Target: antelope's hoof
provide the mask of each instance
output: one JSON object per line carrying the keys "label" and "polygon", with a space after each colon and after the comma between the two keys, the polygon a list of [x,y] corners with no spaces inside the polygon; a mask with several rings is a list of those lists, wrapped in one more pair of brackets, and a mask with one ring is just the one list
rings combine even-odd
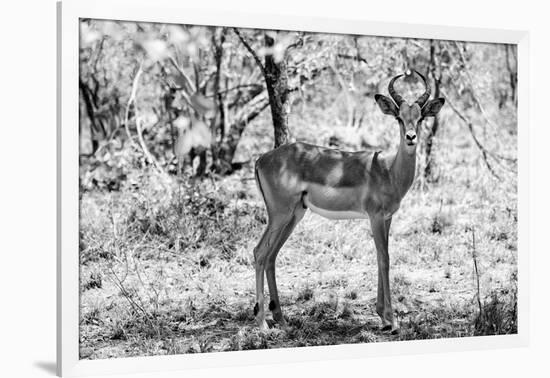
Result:
{"label": "antelope's hoof", "polygon": [[277,324],[278,324],[280,329],[285,330],[287,330],[289,327],[287,322],[283,316],[280,317],[282,318],[276,319]]}
{"label": "antelope's hoof", "polygon": [[265,331],[269,330],[269,327],[265,319],[261,321],[258,321],[258,324],[260,331]]}
{"label": "antelope's hoof", "polygon": [[389,333],[393,335],[396,335],[400,333],[400,329],[397,325],[387,324],[381,328],[381,331],[385,333]]}

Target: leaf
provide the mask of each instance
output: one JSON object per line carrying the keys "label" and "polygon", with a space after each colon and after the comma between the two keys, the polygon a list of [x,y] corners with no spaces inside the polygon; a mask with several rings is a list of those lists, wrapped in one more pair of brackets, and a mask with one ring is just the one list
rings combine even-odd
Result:
{"label": "leaf", "polygon": [[81,45],[83,46],[87,46],[92,44],[96,41],[100,39],[102,37],[102,33],[97,30],[90,28],[90,26],[85,23],[81,23],[80,28]]}
{"label": "leaf", "polygon": [[142,46],[144,50],[145,50],[152,60],[157,61],[161,60],[167,57],[168,53],[166,42],[158,39],[148,40],[142,42]]}
{"label": "leaf", "polygon": [[207,125],[202,121],[195,119],[191,119],[181,116],[173,122],[176,127],[178,134],[175,149],[176,154],[179,160],[180,159],[188,154],[192,148],[202,147],[207,148],[211,145],[211,133]]}
{"label": "leaf", "polygon": [[102,24],[103,28],[102,29],[103,34],[106,35],[110,36],[112,38],[117,41],[121,41],[122,40],[124,36],[122,27],[116,22],[112,21],[104,21]]}
{"label": "leaf", "polygon": [[212,110],[215,109],[215,102],[211,99],[207,98],[201,94],[199,93],[194,93],[190,98],[191,104],[196,111],[203,115]]}
{"label": "leaf", "polygon": [[199,49],[196,43],[194,42],[190,42],[186,44],[185,48],[187,52],[188,55],[195,61],[199,60],[198,59],[198,55]]}
{"label": "leaf", "polygon": [[177,73],[168,75],[168,79],[173,81],[173,83],[177,86],[182,88],[186,88],[187,82],[183,76],[179,72]]}
{"label": "leaf", "polygon": [[178,25],[171,25],[168,27],[169,41],[173,44],[183,44],[187,42],[190,38],[189,33],[180,26]]}
{"label": "leaf", "polygon": [[283,61],[286,48],[286,46],[282,43],[276,43],[273,49],[273,58],[277,63]]}
{"label": "leaf", "polygon": [[266,30],[268,31],[265,31],[265,34],[271,38],[275,40],[277,39],[277,31],[270,30]]}

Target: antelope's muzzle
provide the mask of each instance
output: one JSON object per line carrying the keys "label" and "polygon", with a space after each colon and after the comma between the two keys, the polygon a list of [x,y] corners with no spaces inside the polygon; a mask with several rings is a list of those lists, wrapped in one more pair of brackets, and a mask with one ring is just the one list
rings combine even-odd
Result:
{"label": "antelope's muzzle", "polygon": [[417,136],[415,131],[410,130],[408,131],[407,131],[405,135],[406,139],[406,143],[411,146],[416,144],[417,142]]}

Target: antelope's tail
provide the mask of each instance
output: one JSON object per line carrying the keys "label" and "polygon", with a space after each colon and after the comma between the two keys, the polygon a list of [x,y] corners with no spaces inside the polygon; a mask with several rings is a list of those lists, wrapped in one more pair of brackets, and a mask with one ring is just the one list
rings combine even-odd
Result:
{"label": "antelope's tail", "polygon": [[258,189],[265,203],[266,200],[265,197],[262,187],[260,179],[258,172],[258,166],[260,158],[257,160],[256,160],[254,169],[255,179]]}

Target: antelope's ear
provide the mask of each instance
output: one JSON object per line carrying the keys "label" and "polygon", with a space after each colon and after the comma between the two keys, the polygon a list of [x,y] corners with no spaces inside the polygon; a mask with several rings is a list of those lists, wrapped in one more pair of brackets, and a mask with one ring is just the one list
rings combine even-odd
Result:
{"label": "antelope's ear", "polygon": [[445,99],[443,98],[438,98],[428,101],[426,104],[422,109],[422,117],[433,117],[438,114],[438,113],[441,109],[445,103]]}
{"label": "antelope's ear", "polygon": [[397,117],[399,113],[399,111],[397,107],[393,101],[389,98],[385,96],[380,94],[376,94],[375,96],[375,100],[378,105],[384,114],[391,115],[395,117]]}

